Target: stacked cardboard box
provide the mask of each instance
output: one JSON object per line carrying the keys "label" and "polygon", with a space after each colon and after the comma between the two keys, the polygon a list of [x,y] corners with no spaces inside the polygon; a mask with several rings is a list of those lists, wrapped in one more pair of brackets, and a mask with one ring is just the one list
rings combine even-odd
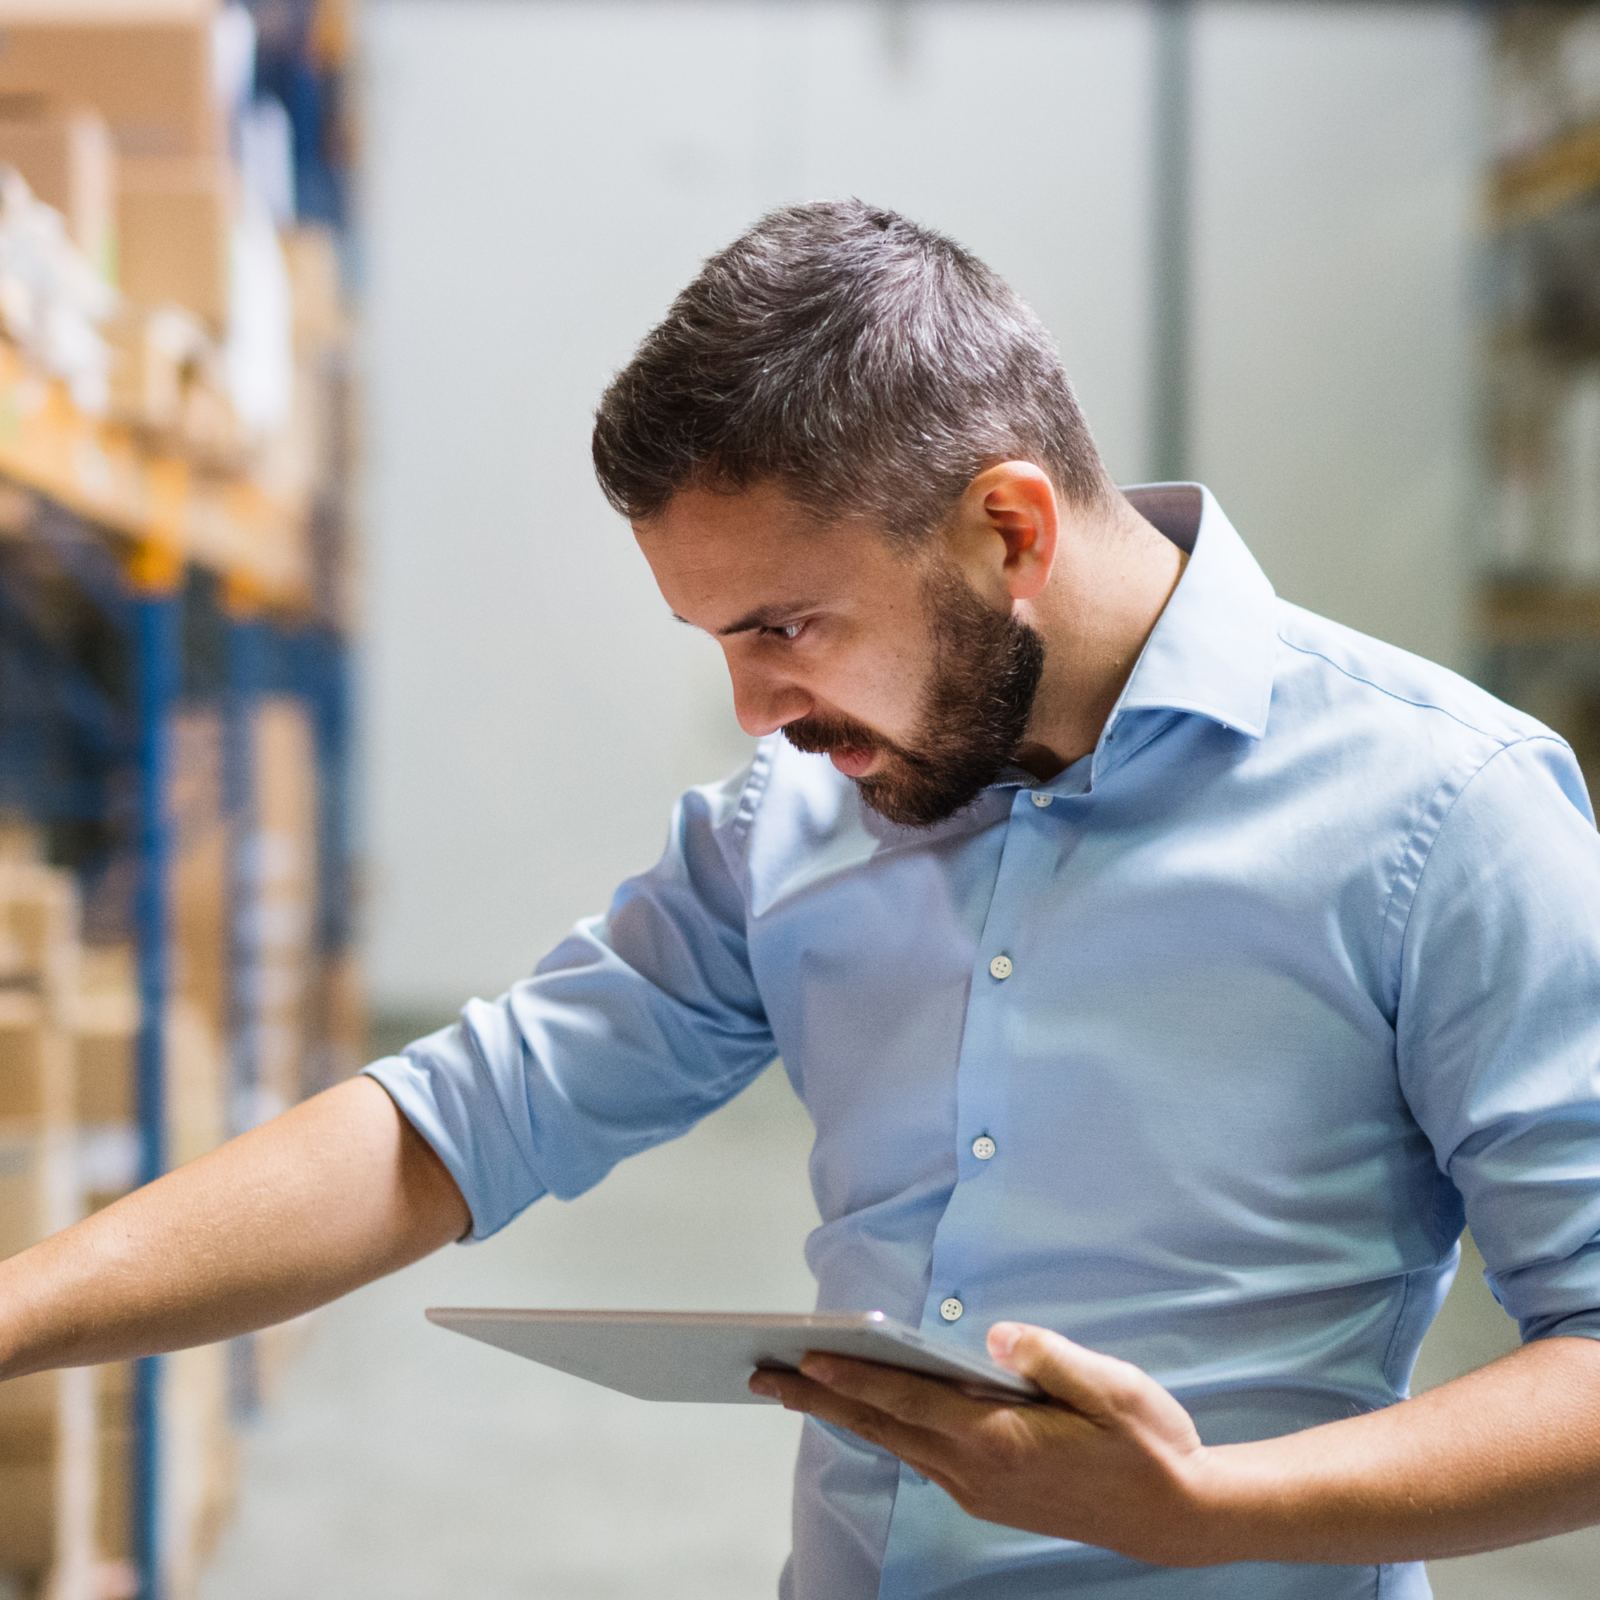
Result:
{"label": "stacked cardboard box", "polygon": [[[250,1035],[258,1094],[239,1113],[251,1122],[302,1097],[307,1073],[316,960],[313,911],[316,879],[315,739],[303,702],[270,696],[250,724],[253,834],[238,843],[247,911],[235,927],[234,846],[224,803],[222,717],[214,705],[184,709],[170,723],[169,997],[166,1018],[165,1089],[169,1159],[179,1165],[221,1144],[232,1122],[229,1033],[241,1020]],[[0,827],[0,1258],[20,1251],[132,1189],[139,1170],[137,1047],[140,1014],[135,953],[131,945],[82,946],[71,874],[40,865],[38,836],[25,827]],[[103,1600],[132,1592],[132,1368],[122,1365],[36,1377],[0,1386],[0,1582],[13,1573],[31,1590],[48,1577],[52,1600]],[[235,1500],[235,1350],[213,1345],[167,1357],[161,1392],[161,1555],[167,1593],[175,1600],[190,1598]],[[256,1394],[269,1394],[306,1333],[303,1322],[263,1334],[246,1354]]]}
{"label": "stacked cardboard box", "polygon": [[[86,1211],[96,1211],[136,1186],[141,1156],[137,1123],[136,1060],[139,1008],[135,951],[131,945],[85,946],[78,954],[78,990],[73,1029],[73,1083],[79,1170]],[[97,1466],[95,1533],[102,1600],[113,1593],[132,1594],[138,1585],[132,1567],[134,1547],[131,1487],[133,1446],[131,1365],[125,1363],[99,1368],[96,1402]]]}
{"label": "stacked cardboard box", "polygon": [[[110,414],[210,472],[257,475],[255,457],[283,432],[303,433],[301,384],[290,394],[288,326],[280,311],[285,267],[260,195],[249,201],[229,147],[230,102],[218,82],[231,31],[215,0],[0,0],[0,164],[14,165],[40,197],[72,219],[72,236],[122,292],[121,308],[105,329],[113,349]],[[263,463],[266,480],[283,478],[282,459]]]}
{"label": "stacked cardboard box", "polygon": [[276,1112],[303,1098],[308,1047],[307,1006],[314,971],[314,898],[316,878],[316,804],[314,736],[303,701],[279,696],[265,699],[255,718],[256,832],[248,851],[254,876],[251,939],[255,969],[252,985],[256,998],[257,1078],[261,1093],[261,1110]]}
{"label": "stacked cardboard box", "polygon": [[[81,1211],[72,1129],[72,1015],[76,984],[77,906],[70,876],[13,855],[0,860],[0,1257],[10,1256],[76,1220]],[[88,1600],[94,1578],[94,1526],[96,1483],[93,1371],[40,1374],[0,1387],[0,1571],[37,1583],[47,1576],[57,1600]]]}
{"label": "stacked cardboard box", "polygon": [[[304,703],[290,696],[273,696],[259,706],[254,723],[255,831],[246,853],[252,906],[241,952],[255,1004],[254,1026],[257,1115],[273,1114],[325,1086],[313,1056],[314,1029],[322,1014],[314,921],[317,874],[317,795],[314,732]],[[251,1362],[257,1397],[270,1401],[310,1330],[308,1318],[256,1334]]]}
{"label": "stacked cardboard box", "polygon": [[[228,311],[228,245],[234,197],[226,148],[224,111],[216,92],[213,45],[217,8],[213,0],[0,0],[0,115],[12,107],[10,138],[0,136],[0,159],[16,164],[37,194],[72,218],[84,215],[89,234],[106,232],[112,193],[108,155],[113,142],[118,159],[115,186],[116,271],[124,292],[139,305],[179,304],[222,329]],[[100,259],[104,244],[79,238],[93,259]]]}
{"label": "stacked cardboard box", "polygon": [[0,0],[0,27],[5,48],[0,53],[0,94],[38,93],[96,105],[111,126],[120,151],[131,158],[214,154],[220,150],[224,131],[214,91],[212,53],[216,0]]}
{"label": "stacked cardboard box", "polygon": [[0,164],[13,166],[23,174],[34,194],[63,215],[69,237],[105,280],[116,281],[116,156],[109,128],[99,113],[90,108],[61,104],[43,96],[0,96]]}

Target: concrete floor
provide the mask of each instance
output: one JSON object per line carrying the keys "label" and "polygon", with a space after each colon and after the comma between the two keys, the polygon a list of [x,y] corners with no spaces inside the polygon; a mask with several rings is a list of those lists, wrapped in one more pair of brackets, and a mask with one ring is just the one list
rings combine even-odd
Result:
{"label": "concrete floor", "polygon": [[[804,1177],[810,1125],[776,1070],[685,1139],[628,1163],[575,1205],[547,1202],[486,1245],[448,1250],[319,1314],[313,1338],[244,1448],[241,1508],[202,1590],[209,1600],[679,1600],[745,1600],[771,1594],[788,1546],[789,1479],[798,1421],[767,1408],[648,1405],[598,1389],[432,1327],[421,1316],[427,1304],[535,1304],[679,1308],[808,1309],[813,1293],[800,1246],[815,1217]],[[1594,1600],[1600,1593],[1600,1535],[1590,1533],[1432,1568],[1438,1600]],[[1419,1388],[1493,1358],[1514,1332],[1469,1263],[1424,1353]]]}

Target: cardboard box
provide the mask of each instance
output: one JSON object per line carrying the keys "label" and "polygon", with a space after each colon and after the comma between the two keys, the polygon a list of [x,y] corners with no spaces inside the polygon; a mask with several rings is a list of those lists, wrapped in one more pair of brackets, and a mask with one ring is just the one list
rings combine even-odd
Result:
{"label": "cardboard box", "polygon": [[250,842],[254,900],[246,919],[256,1007],[256,1067],[263,1109],[282,1110],[306,1095],[310,1005],[313,999],[317,862],[317,784],[315,734],[306,704],[293,696],[265,696],[256,713],[254,736],[256,834]]}
{"label": "cardboard box", "polygon": [[16,167],[37,197],[64,216],[68,235],[104,279],[115,282],[115,150],[107,123],[92,109],[64,109],[38,99],[0,97],[0,163]]}
{"label": "cardboard box", "polygon": [[97,1377],[98,1453],[98,1496],[96,1545],[101,1555],[110,1560],[129,1560],[133,1555],[132,1497],[133,1447],[133,1364],[125,1362],[94,1368]]}
{"label": "cardboard box", "polygon": [[0,1119],[44,1119],[51,1096],[47,1080],[50,1058],[42,1004],[35,994],[14,990],[0,990]]}
{"label": "cardboard box", "polygon": [[138,1116],[138,1068],[136,1062],[139,1028],[139,995],[134,995],[126,1002],[116,995],[96,996],[78,1010],[78,1025],[72,1032],[72,1107],[79,1122],[94,1126],[134,1122]]}
{"label": "cardboard box", "polygon": [[75,887],[70,873],[14,858],[0,858],[0,983],[27,985],[43,997],[53,1019],[62,1017],[76,981],[77,904]]}
{"label": "cardboard box", "polygon": [[231,173],[223,161],[188,158],[140,157],[120,161],[117,216],[119,285],[127,298],[140,306],[178,305],[218,330],[228,323],[233,187]]}
{"label": "cardboard box", "polygon": [[93,105],[108,122],[120,153],[130,156],[217,156],[224,148],[223,118],[215,95],[212,62],[212,29],[216,11],[214,0],[0,0],[0,94],[44,94],[75,104]]}
{"label": "cardboard box", "polygon": [[0,1123],[0,1260],[12,1256],[76,1221],[81,1208],[77,1191],[75,1148],[69,1133],[37,1134],[28,1123]]}
{"label": "cardboard box", "polygon": [[344,344],[348,329],[337,244],[332,230],[323,225],[309,224],[284,229],[281,240],[291,285],[295,340],[300,348]]}
{"label": "cardboard box", "polygon": [[151,308],[127,306],[103,328],[112,353],[110,384],[110,413],[116,420],[159,431],[177,430],[182,421],[187,390],[198,373],[215,360],[215,344],[197,318],[176,305]]}
{"label": "cardboard box", "polygon": [[132,968],[132,948],[116,947],[115,977],[123,981],[82,985],[76,1004],[73,1031],[73,1096],[75,1120],[80,1124],[99,1125],[127,1124],[136,1120],[136,1052],[140,1015],[139,998]]}
{"label": "cardboard box", "polygon": [[166,1358],[162,1402],[164,1564],[168,1600],[195,1600],[203,1569],[234,1509],[237,1484],[237,1447],[230,1416],[229,1354],[227,1345],[209,1345],[177,1352]]}
{"label": "cardboard box", "polygon": [[4,1386],[5,1401],[0,1411],[0,1570],[51,1576],[45,1590],[54,1600],[89,1600],[93,1574],[95,1505],[98,1491],[97,1435],[93,1368],[36,1375]]}

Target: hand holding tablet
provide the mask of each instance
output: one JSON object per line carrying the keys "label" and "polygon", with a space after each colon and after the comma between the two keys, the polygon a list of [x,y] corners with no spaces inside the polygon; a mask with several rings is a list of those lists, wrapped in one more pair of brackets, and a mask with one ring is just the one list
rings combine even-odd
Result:
{"label": "hand holding tablet", "polygon": [[949,1381],[985,1398],[1022,1403],[1044,1397],[1036,1385],[981,1356],[950,1348],[877,1311],[801,1314],[434,1308],[426,1316],[437,1325],[620,1392],[648,1400],[754,1404],[778,1403],[750,1392],[747,1381],[757,1368],[797,1369],[806,1351],[823,1352],[900,1368]]}

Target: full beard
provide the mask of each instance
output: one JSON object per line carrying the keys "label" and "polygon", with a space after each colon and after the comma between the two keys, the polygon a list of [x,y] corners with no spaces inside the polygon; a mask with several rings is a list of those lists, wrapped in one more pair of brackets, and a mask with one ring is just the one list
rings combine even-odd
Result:
{"label": "full beard", "polygon": [[854,781],[867,805],[890,821],[903,826],[928,827],[948,819],[971,804],[1014,758],[1024,735],[1043,672],[1045,653],[1041,636],[1011,615],[988,608],[955,567],[941,564],[924,579],[923,596],[934,634],[935,658],[913,746],[899,745],[850,718],[800,718],[781,730],[794,748],[814,753],[868,749],[883,756],[878,771]]}

